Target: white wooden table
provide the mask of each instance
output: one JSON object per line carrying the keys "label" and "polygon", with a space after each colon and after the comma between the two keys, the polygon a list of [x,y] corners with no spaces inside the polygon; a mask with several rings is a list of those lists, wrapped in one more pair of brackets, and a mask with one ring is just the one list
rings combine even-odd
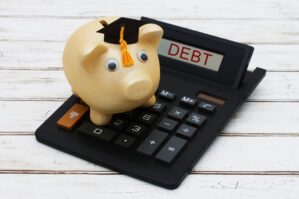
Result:
{"label": "white wooden table", "polygon": [[[236,0],[182,1],[167,0],[153,1],[122,0],[112,1],[91,0],[87,1],[61,0],[0,0],[0,199],[19,198],[25,199],[40,198],[182,198],[199,198],[244,199],[250,198],[265,199],[298,199],[299,191],[299,15],[299,0],[260,0],[240,1]],[[61,56],[66,39],[77,27],[94,18],[107,15],[117,15],[137,18],[143,15],[232,40],[250,44],[256,48],[249,68],[262,67],[268,70],[266,77],[216,140],[179,188],[171,191],[160,188],[95,165],[38,143],[35,139],[34,132],[38,126],[56,110],[71,93],[61,67]]]}

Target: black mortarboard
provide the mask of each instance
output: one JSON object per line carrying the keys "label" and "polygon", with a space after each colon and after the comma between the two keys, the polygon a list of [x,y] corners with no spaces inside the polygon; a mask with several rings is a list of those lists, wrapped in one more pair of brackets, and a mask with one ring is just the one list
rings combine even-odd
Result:
{"label": "black mortarboard", "polygon": [[124,40],[129,44],[137,43],[138,41],[138,36],[139,28],[146,23],[142,21],[133,19],[122,17],[111,23],[105,26],[101,29],[96,32],[105,34],[104,35],[104,41],[108,43],[119,44],[120,36],[120,31],[122,26],[125,27],[124,36]]}

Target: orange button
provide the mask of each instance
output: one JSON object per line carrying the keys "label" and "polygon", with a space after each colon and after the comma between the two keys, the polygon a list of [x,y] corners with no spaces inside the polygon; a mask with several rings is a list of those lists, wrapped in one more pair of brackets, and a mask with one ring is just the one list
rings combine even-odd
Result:
{"label": "orange button", "polygon": [[58,126],[67,130],[71,130],[74,126],[84,115],[89,109],[90,108],[86,106],[78,103],[76,103],[57,121],[57,124]]}

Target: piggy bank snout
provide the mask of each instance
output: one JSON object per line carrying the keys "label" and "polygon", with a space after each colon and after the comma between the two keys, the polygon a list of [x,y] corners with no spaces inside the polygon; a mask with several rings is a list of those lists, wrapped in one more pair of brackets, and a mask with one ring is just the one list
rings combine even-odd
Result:
{"label": "piggy bank snout", "polygon": [[153,83],[148,74],[140,73],[135,73],[127,76],[124,81],[124,94],[127,99],[132,100],[140,100],[148,96],[152,90],[153,86]]}

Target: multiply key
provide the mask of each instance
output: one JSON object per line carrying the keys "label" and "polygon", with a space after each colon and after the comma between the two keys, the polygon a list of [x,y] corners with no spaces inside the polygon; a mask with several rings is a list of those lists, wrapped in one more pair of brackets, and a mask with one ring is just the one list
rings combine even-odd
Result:
{"label": "multiply key", "polygon": [[169,117],[179,120],[182,120],[187,114],[187,110],[176,107],[172,108],[170,112],[168,114]]}

